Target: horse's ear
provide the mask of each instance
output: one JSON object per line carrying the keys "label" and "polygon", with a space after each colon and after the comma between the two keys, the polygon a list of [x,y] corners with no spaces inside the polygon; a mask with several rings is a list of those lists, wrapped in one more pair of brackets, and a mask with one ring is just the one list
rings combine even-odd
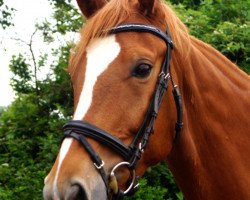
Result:
{"label": "horse's ear", "polygon": [[139,8],[141,12],[145,15],[149,15],[153,14],[154,10],[154,8],[155,0],[138,0],[139,2]]}
{"label": "horse's ear", "polygon": [[86,18],[88,18],[92,16],[95,12],[101,8],[106,4],[106,0],[77,0],[78,5],[81,10],[81,11]]}

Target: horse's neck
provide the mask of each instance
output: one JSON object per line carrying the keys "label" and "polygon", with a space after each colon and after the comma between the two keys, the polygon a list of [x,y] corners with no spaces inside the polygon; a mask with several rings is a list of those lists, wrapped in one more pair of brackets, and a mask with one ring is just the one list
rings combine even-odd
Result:
{"label": "horse's neck", "polygon": [[192,43],[189,56],[183,64],[177,60],[174,61],[175,67],[180,71],[175,74],[181,73],[180,88],[182,89],[184,105],[184,128],[180,138],[176,143],[168,159],[171,168],[175,176],[187,199],[243,199],[250,198],[250,125],[249,121],[250,111],[250,81],[249,76],[242,72],[222,55],[211,47],[195,39],[191,39]]}

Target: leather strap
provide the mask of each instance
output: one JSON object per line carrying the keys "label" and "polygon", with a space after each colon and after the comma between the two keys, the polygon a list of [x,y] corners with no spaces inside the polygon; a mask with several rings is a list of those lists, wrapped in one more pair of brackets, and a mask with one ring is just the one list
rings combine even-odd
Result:
{"label": "leather strap", "polygon": [[132,153],[130,148],[122,143],[119,139],[115,137],[101,129],[85,121],[79,120],[72,120],[65,124],[63,128],[64,131],[73,131],[77,134],[85,136],[93,139],[107,146],[113,150],[121,155],[125,160],[129,160],[129,157],[130,159]]}
{"label": "leather strap", "polygon": [[[102,178],[106,187],[107,188],[109,188],[108,179],[108,177],[103,167],[104,163],[92,147],[86,139],[84,135],[74,132],[74,130],[70,129],[72,130],[65,130],[64,135],[66,137],[71,137],[75,139],[80,142],[86,151],[87,151],[91,158],[94,163],[95,166],[101,175]],[[107,190],[107,194],[108,194],[108,190]]]}
{"label": "leather strap", "polygon": [[123,24],[121,25],[120,25],[111,29],[110,33],[113,34],[115,34],[123,32],[145,32],[150,33],[156,36],[162,38],[160,39],[164,40],[167,45],[169,44],[172,50],[174,46],[172,40],[169,35],[166,34],[166,33],[155,27],[150,25],[138,24]]}

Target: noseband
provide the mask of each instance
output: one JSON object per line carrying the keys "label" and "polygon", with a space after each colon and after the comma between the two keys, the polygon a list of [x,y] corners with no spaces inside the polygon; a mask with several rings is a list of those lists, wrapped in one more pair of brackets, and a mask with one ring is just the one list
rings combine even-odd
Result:
{"label": "noseband", "polygon": [[[180,93],[171,75],[170,66],[171,52],[173,48],[173,43],[169,35],[154,27],[153,26],[137,24],[124,24],[111,29],[110,34],[117,34],[123,32],[144,32],[152,34],[162,39],[167,44],[167,49],[156,84],[154,93],[152,97],[145,117],[138,131],[130,145],[125,145],[122,141],[101,129],[87,122],[79,120],[73,120],[69,122],[63,127],[65,135],[65,137],[71,137],[79,141],[88,153],[94,163],[94,165],[99,172],[107,188],[107,194],[113,199],[121,199],[122,197],[131,193],[138,187],[138,178],[136,177],[135,170],[138,161],[143,153],[148,141],[150,135],[153,133],[155,121],[164,95],[168,87],[168,80],[170,79],[173,86],[173,92],[175,103],[177,110],[177,120],[175,128],[175,140],[178,137],[183,125],[182,118],[182,102]],[[107,175],[104,169],[104,162],[98,155],[89,143],[86,138],[91,138],[108,147],[125,159],[124,162],[118,163],[111,171],[110,175]],[[124,191],[118,188],[115,171],[122,166],[128,168],[132,177],[131,183],[128,188]]]}

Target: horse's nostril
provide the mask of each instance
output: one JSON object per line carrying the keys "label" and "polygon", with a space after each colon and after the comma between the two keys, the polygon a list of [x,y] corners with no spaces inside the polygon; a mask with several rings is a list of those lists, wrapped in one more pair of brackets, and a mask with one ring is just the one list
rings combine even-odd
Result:
{"label": "horse's nostril", "polygon": [[66,199],[73,200],[88,200],[87,196],[85,192],[84,188],[82,188],[79,184],[75,184],[71,186],[67,196],[69,197]]}

